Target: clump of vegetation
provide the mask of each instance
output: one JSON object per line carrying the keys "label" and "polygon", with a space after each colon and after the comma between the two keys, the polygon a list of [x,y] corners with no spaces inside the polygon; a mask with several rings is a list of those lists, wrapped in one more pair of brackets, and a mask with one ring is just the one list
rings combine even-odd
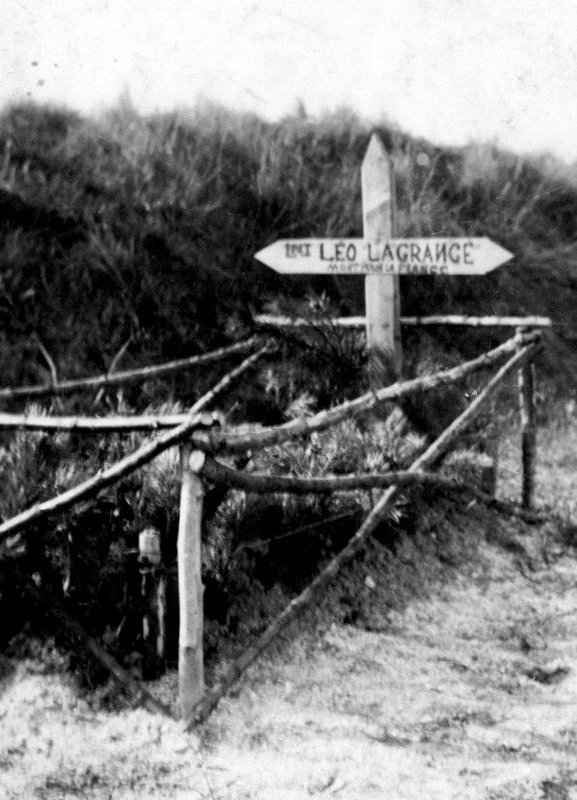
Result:
{"label": "clump of vegetation", "polygon": [[[354,526],[370,510],[379,492],[358,491],[300,497],[292,495],[262,497],[233,492],[220,507],[210,527],[220,544],[218,572],[224,576],[230,571],[231,560],[249,551],[261,566],[249,571],[251,575],[258,575],[268,584],[279,580],[279,569],[284,581],[295,587],[315,573],[319,562],[340,547],[354,531]],[[410,456],[423,444],[419,437],[401,438],[385,424],[373,432],[362,431],[354,421],[348,421],[328,430],[313,434],[307,441],[285,443],[255,454],[247,468],[258,473],[306,477],[383,472],[409,465]],[[403,517],[403,503],[392,511],[391,521],[398,525]]]}
{"label": "clump of vegetation", "polygon": [[[0,643],[4,645],[23,628],[32,626],[32,630],[44,630],[43,608],[39,608],[26,588],[33,585],[47,597],[59,601],[86,625],[87,630],[98,635],[109,625],[118,624],[126,582],[131,525],[134,519],[134,482],[128,480],[103,492],[92,502],[77,505],[66,514],[32,523],[21,533],[3,540],[0,546],[0,561],[2,565],[2,580],[0,588],[0,607],[12,610],[1,615]],[[82,451],[76,448],[68,434],[53,435],[23,431],[15,433],[0,450],[0,479],[5,489],[0,499],[0,517],[7,520],[37,503],[57,495],[88,478],[117,459],[123,448],[119,443],[101,438],[83,444]]]}

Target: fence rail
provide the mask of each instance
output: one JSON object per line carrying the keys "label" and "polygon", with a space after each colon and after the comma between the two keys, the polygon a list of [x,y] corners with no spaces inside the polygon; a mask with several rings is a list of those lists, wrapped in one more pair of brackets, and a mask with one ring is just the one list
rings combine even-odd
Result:
{"label": "fence rail", "polygon": [[517,516],[529,522],[534,522],[540,519],[539,515],[518,507],[508,502],[496,500],[492,494],[478,490],[469,484],[440,475],[434,472],[391,471],[386,473],[345,475],[305,478],[264,474],[236,470],[216,461],[206,454],[198,450],[200,457],[197,466],[198,473],[210,482],[250,493],[263,494],[275,493],[304,495],[388,488],[393,485],[401,487],[429,486],[451,493],[461,493],[513,516]]}
{"label": "fence rail", "polygon": [[216,361],[253,348],[261,341],[257,335],[245,341],[238,343],[209,352],[156,365],[129,370],[105,373],[101,375],[64,381],[43,385],[19,387],[15,388],[8,387],[0,388],[0,400],[13,400],[36,399],[73,394],[77,392],[105,388],[153,378]]}
{"label": "fence rail", "polygon": [[[408,326],[440,326],[493,327],[513,327],[548,328],[553,325],[551,318],[540,316],[521,317],[513,316],[481,316],[459,315],[439,315],[435,316],[413,316],[400,318],[401,325]],[[366,328],[366,318],[361,316],[339,317],[328,320],[324,319],[313,320],[302,318],[277,315],[260,314],[254,317],[255,323],[266,327],[323,327]]]}
{"label": "fence rail", "polygon": [[0,413],[0,429],[25,429],[35,431],[55,432],[59,431],[78,432],[100,432],[107,433],[126,432],[153,431],[173,428],[183,423],[189,415],[185,414],[95,417],[87,416],[49,416],[26,413],[22,414]]}

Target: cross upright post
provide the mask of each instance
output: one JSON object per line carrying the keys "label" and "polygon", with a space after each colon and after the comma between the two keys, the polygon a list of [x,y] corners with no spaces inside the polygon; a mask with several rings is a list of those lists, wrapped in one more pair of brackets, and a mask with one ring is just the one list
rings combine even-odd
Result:
{"label": "cross upright post", "polygon": [[[395,273],[365,276],[366,330],[370,380],[373,388],[377,389],[395,382],[400,376],[402,368],[402,352],[400,328],[400,301],[399,278]],[[373,132],[361,168],[363,226],[363,237],[366,241],[376,245],[392,238],[394,234],[394,176],[390,159],[380,138]]]}

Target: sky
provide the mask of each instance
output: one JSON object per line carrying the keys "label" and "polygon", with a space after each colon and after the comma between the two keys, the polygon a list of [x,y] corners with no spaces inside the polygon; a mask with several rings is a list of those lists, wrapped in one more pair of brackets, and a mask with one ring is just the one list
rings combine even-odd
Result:
{"label": "sky", "polygon": [[57,102],[86,113],[96,113],[128,95],[137,109],[146,112],[193,106],[199,96],[216,100],[231,108],[251,110],[272,121],[295,110],[300,101],[313,116],[346,105],[370,122],[392,121],[405,131],[439,144],[460,145],[473,141],[490,142],[521,153],[550,152],[570,162],[577,160],[577,1],[573,0],[260,0],[0,0],[0,104],[24,98],[42,102]]}

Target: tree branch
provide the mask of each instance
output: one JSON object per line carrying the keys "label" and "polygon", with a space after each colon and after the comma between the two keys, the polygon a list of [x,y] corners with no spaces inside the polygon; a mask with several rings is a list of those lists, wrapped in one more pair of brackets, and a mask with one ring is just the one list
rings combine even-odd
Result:
{"label": "tree branch", "polygon": [[90,377],[65,381],[52,385],[35,386],[0,389],[0,399],[7,400],[42,398],[57,395],[65,395],[89,389],[94,389],[148,379],[180,370],[189,368],[221,359],[233,354],[253,348],[259,340],[257,336],[248,340],[210,352],[153,366]]}

